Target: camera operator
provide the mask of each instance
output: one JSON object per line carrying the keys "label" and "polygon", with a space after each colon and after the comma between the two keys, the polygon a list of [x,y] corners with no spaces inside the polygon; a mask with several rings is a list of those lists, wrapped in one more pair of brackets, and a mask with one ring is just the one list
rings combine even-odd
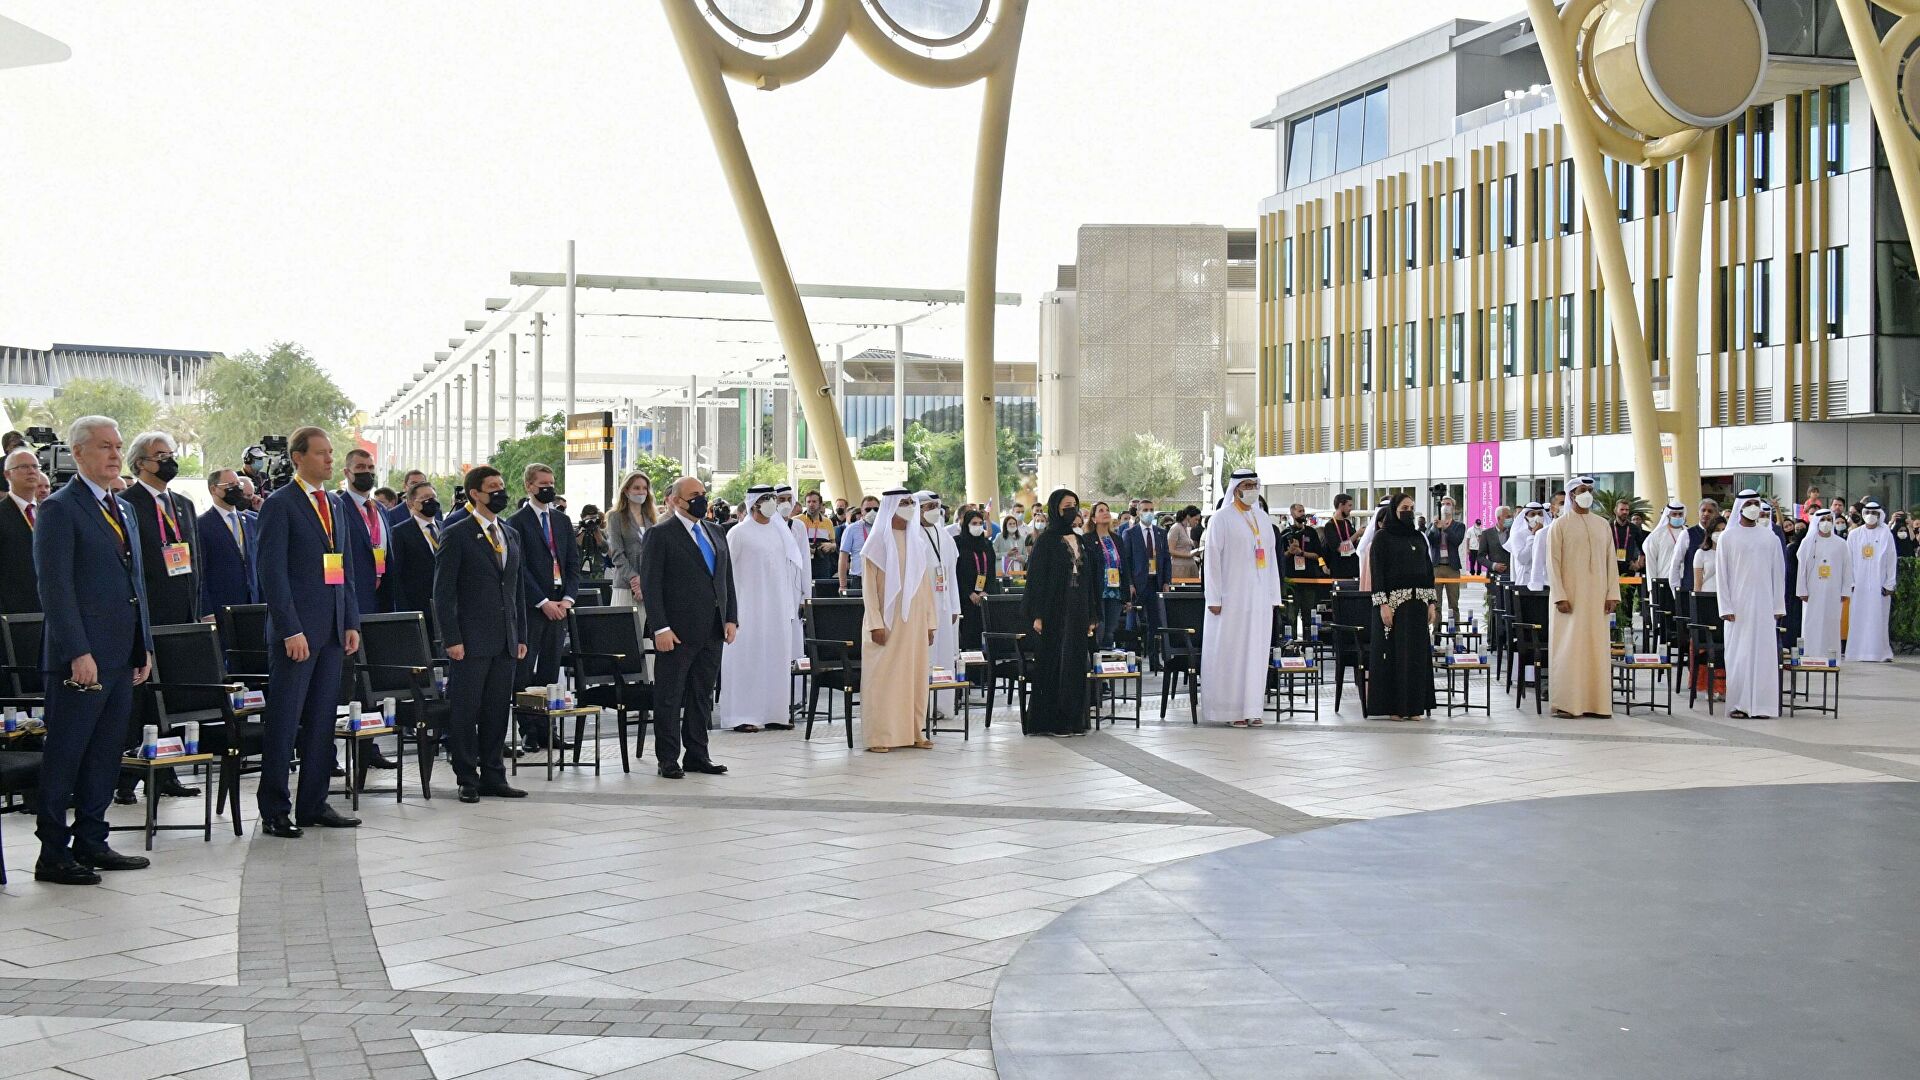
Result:
{"label": "camera operator", "polygon": [[40,488],[45,479],[35,452],[24,446],[24,438],[21,445],[6,452],[3,462],[8,495],[0,504],[0,614],[39,613],[41,609],[32,552],[33,539],[40,501]]}
{"label": "camera operator", "polygon": [[239,474],[250,482],[257,496],[261,498],[270,493],[271,485],[265,471],[267,456],[265,449],[258,444],[247,447],[243,454],[243,465]]}

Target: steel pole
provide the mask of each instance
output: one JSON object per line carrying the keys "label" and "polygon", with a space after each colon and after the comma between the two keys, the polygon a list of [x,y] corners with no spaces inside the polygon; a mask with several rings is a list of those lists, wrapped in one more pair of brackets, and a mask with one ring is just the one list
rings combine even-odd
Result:
{"label": "steel pole", "polygon": [[898,324],[894,325],[893,405],[894,425],[893,462],[904,463],[905,424],[906,420],[904,384],[905,378],[904,343],[904,325]]}
{"label": "steel pole", "polygon": [[498,368],[496,351],[491,349],[488,353],[488,436],[486,442],[489,459],[499,443],[498,418],[499,407]]}
{"label": "steel pole", "polygon": [[465,432],[467,439],[468,450],[463,464],[472,465],[480,463],[479,445],[480,413],[480,366],[477,360],[470,364],[469,406],[467,411]]}
{"label": "steel pole", "polygon": [[569,239],[567,248],[565,303],[564,370],[566,415],[570,417],[576,410],[576,357],[577,321],[576,306],[577,278],[575,262],[575,241]]}
{"label": "steel pole", "polygon": [[516,439],[520,437],[518,406],[518,357],[517,334],[509,333],[508,338],[508,421],[507,435],[509,439]]}
{"label": "steel pole", "polygon": [[533,363],[533,396],[534,418],[537,422],[544,418],[544,373],[543,354],[545,331],[544,312],[535,312],[534,319]]}

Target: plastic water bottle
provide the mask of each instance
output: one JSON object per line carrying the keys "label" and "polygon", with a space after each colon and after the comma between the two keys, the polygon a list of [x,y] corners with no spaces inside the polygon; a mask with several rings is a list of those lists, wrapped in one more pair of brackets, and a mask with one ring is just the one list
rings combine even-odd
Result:
{"label": "plastic water bottle", "polygon": [[183,724],[183,737],[184,749],[187,754],[195,754],[199,753],[200,738],[199,723],[194,721],[188,721]]}
{"label": "plastic water bottle", "polygon": [[143,727],[141,750],[141,758],[148,760],[154,760],[157,756],[158,727],[150,724]]}
{"label": "plastic water bottle", "polygon": [[8,706],[4,710],[4,714],[0,716],[0,723],[3,727],[4,732],[10,734],[15,732],[18,728],[19,719],[16,707]]}
{"label": "plastic water bottle", "polygon": [[389,697],[382,700],[381,705],[381,713],[385,726],[392,726],[397,716],[397,702],[395,698]]}

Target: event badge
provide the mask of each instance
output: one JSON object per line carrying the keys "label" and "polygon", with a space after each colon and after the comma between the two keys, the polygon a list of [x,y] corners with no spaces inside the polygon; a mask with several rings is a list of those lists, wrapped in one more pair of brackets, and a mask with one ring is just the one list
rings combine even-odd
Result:
{"label": "event badge", "polygon": [[1616,547],[1616,562],[1624,562],[1627,557],[1625,548]]}
{"label": "event badge", "polygon": [[332,586],[342,585],[346,584],[344,562],[344,557],[343,553],[329,552],[323,555],[323,572],[324,584]]}
{"label": "event badge", "polygon": [[975,580],[975,587],[973,591],[976,593],[985,593],[987,585],[987,576],[984,574],[977,574]]}
{"label": "event badge", "polygon": [[1874,557],[1875,546],[1870,543],[1863,546],[1862,554],[1864,558],[1870,559]]}
{"label": "event badge", "polygon": [[1150,557],[1147,564],[1149,577],[1150,576],[1157,574],[1157,560]]}
{"label": "event badge", "polygon": [[1293,561],[1294,563],[1294,569],[1296,573],[1304,572],[1306,568],[1305,558],[1301,556],[1296,556]]}
{"label": "event badge", "polygon": [[374,564],[376,576],[384,575],[386,571],[386,551],[384,546],[373,547]]}
{"label": "event badge", "polygon": [[1119,568],[1110,567],[1106,569],[1106,585],[1109,587],[1118,588],[1121,584]]}
{"label": "event badge", "polygon": [[1341,556],[1350,556],[1354,554],[1354,547],[1351,541],[1342,541],[1338,549]]}
{"label": "event badge", "polygon": [[1830,579],[1831,575],[1831,565],[1823,562],[1818,568],[1818,577],[1823,580]]}
{"label": "event badge", "polygon": [[161,552],[168,577],[175,577],[192,573],[190,546],[184,542],[163,545]]}
{"label": "event badge", "polygon": [[934,575],[935,579],[935,592],[945,592],[945,587],[946,574],[944,567],[940,567],[936,566]]}
{"label": "event badge", "polygon": [[1267,555],[1264,546],[1256,544],[1254,551],[1257,569],[1265,569],[1267,565]]}

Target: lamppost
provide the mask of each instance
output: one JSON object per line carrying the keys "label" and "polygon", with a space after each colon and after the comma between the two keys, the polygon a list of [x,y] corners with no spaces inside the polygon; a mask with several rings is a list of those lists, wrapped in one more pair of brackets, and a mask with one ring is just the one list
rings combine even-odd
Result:
{"label": "lamppost", "polygon": [[743,138],[723,75],[768,91],[808,77],[829,61],[844,37],[851,37],[874,62],[894,76],[927,87],[948,88],[986,81],[976,152],[967,273],[963,419],[969,500],[991,502],[998,489],[993,380],[993,304],[1001,198],[1012,89],[1027,0],[710,0],[661,0],[712,135],[790,366],[791,382],[812,433],[834,433],[834,438],[814,438],[830,496],[858,501],[860,487],[813,336]]}
{"label": "lamppost", "polygon": [[[1586,235],[1600,268],[1613,342],[1619,354],[1635,460],[1635,493],[1657,507],[1668,498],[1661,435],[1672,437],[1675,484],[1683,503],[1699,502],[1698,293],[1711,147],[1707,133],[1741,115],[1758,93],[1768,65],[1765,25],[1751,0],[1573,0],[1557,11],[1553,0],[1528,0],[1528,12],[1561,109],[1589,227]],[[1603,155],[1639,169],[1680,162],[1680,186],[1672,275],[1668,282],[1670,408],[1656,409],[1650,357],[1616,214],[1617,203],[1603,166]]]}

